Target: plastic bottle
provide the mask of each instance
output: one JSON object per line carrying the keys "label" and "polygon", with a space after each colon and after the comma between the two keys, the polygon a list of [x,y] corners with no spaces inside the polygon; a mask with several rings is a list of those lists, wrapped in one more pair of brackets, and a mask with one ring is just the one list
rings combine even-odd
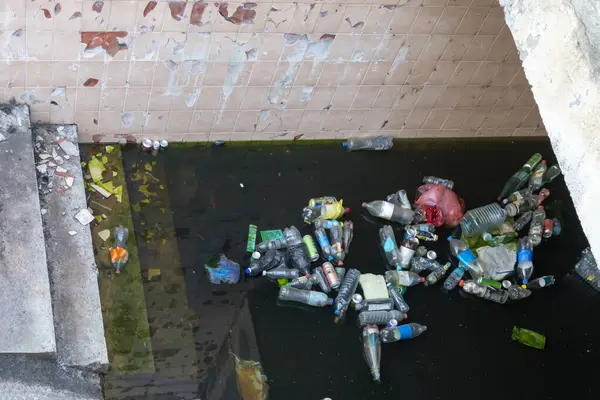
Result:
{"label": "plastic bottle", "polygon": [[543,183],[543,177],[547,170],[546,160],[542,160],[534,169],[529,179],[528,186],[532,192],[534,192],[540,189]]}
{"label": "plastic bottle", "polygon": [[365,150],[370,150],[379,151],[391,149],[393,146],[393,139],[389,136],[375,136],[377,137],[350,138],[346,141],[342,142],[342,146],[346,148],[350,151]]}
{"label": "plastic bottle", "polygon": [[316,237],[324,257],[326,260],[331,261],[333,260],[333,256],[331,254],[331,247],[328,236],[323,228],[315,228],[315,235]]}
{"label": "plastic bottle", "polygon": [[288,246],[287,251],[288,258],[292,267],[298,269],[300,273],[305,275],[308,274],[311,262],[308,256],[306,246],[303,242],[299,242],[301,243],[293,246]]}
{"label": "plastic bottle", "polygon": [[285,285],[287,286],[298,289],[302,289],[309,290],[312,288],[312,284],[313,280],[311,279],[311,275],[307,275],[303,276],[300,276],[296,278],[295,278]]}
{"label": "plastic bottle", "polygon": [[472,280],[463,280],[459,281],[458,286],[460,287],[467,293],[479,296],[482,296],[485,292],[485,286],[477,283],[476,281]]}
{"label": "plastic bottle", "polygon": [[267,271],[262,271],[262,275],[274,280],[281,279],[294,279],[299,277],[299,271],[295,269],[281,268],[271,270]]}
{"label": "plastic bottle", "polygon": [[128,234],[128,229],[122,226],[119,226],[114,229],[113,235],[114,239],[114,244],[110,249],[109,253],[111,264],[115,271],[115,274],[120,274],[122,269],[123,269],[128,261],[128,252],[127,248]]}
{"label": "plastic bottle", "polygon": [[551,237],[553,233],[553,221],[550,219],[546,219],[544,220],[543,229],[543,238],[547,238],[546,239]]}
{"label": "plastic bottle", "polygon": [[408,287],[417,285],[423,282],[424,278],[421,277],[413,272],[407,271],[403,271],[394,270],[390,271],[385,271],[385,281],[395,286],[403,286]]}
{"label": "plastic bottle", "polygon": [[511,193],[519,189],[525,185],[528,181],[530,173],[541,160],[542,158],[541,154],[536,153],[514,174],[513,174],[505,184],[498,198],[500,200],[506,197]]}
{"label": "plastic bottle", "polygon": [[360,276],[360,272],[355,269],[349,269],[346,273],[344,279],[339,287],[338,294],[335,300],[334,305],[334,313],[338,318],[336,322],[343,317],[357,288],[359,282]]}
{"label": "plastic bottle", "polygon": [[410,271],[419,274],[425,271],[433,271],[442,267],[436,260],[432,260],[428,258],[422,257],[415,257],[411,260],[410,267]]}
{"label": "plastic bottle", "polygon": [[418,246],[416,250],[415,251],[415,256],[422,257],[426,257],[428,251],[426,247],[424,246]]}
{"label": "plastic bottle", "polygon": [[334,260],[337,264],[339,266],[343,265],[343,261],[345,254],[342,247],[342,240],[343,233],[341,225],[339,223],[331,227],[330,231],[331,237],[331,254]]}
{"label": "plastic bottle", "polygon": [[534,279],[530,281],[525,285],[523,285],[524,288],[529,289],[538,289],[550,286],[550,285],[554,284],[555,280],[554,276],[550,275],[546,276]]}
{"label": "plastic bottle", "polygon": [[279,296],[280,300],[288,301],[292,301],[302,303],[312,306],[319,307],[324,307],[333,304],[333,299],[330,298],[324,293],[306,290],[296,289],[292,287],[286,286],[280,287]]}
{"label": "plastic bottle", "polygon": [[485,206],[470,210],[464,215],[460,223],[463,233],[466,237],[470,237],[476,234],[485,232],[501,225],[505,220],[507,213],[498,203],[493,203]]}
{"label": "plastic bottle", "polygon": [[403,240],[401,246],[399,247],[400,257],[400,266],[404,269],[408,269],[411,261],[419,244],[419,240],[414,237],[408,237]]}
{"label": "plastic bottle", "polygon": [[538,206],[550,195],[550,191],[544,188],[540,190],[539,194],[527,196],[517,201],[507,204],[505,208],[509,216],[515,216],[534,209]]}
{"label": "plastic bottle", "polygon": [[455,239],[451,237],[448,237],[451,254],[454,256],[466,267],[470,274],[473,279],[478,279],[483,276],[483,270],[477,259],[475,255],[465,242],[459,239]]}
{"label": "plastic bottle", "polygon": [[517,232],[522,230],[531,220],[533,215],[533,211],[528,211],[524,213],[515,221],[513,227]]}
{"label": "plastic bottle", "polygon": [[315,282],[324,293],[329,293],[331,292],[331,288],[328,283],[322,270],[320,267],[316,267],[311,275],[311,279],[314,285]]}
{"label": "plastic bottle", "polygon": [[561,234],[562,230],[562,225],[560,221],[556,218],[553,218],[553,221],[552,236],[558,236]]}
{"label": "plastic bottle", "polygon": [[533,212],[531,225],[530,225],[528,234],[531,241],[532,246],[534,247],[540,244],[542,239],[543,231],[545,216],[545,212],[543,206],[538,206],[538,208]]}
{"label": "plastic bottle", "polygon": [[458,267],[453,270],[448,276],[443,284],[443,288],[448,291],[449,291],[455,288],[461,280],[464,275],[466,268],[461,262]]}
{"label": "plastic bottle", "polygon": [[333,266],[330,262],[325,262],[322,266],[322,271],[327,281],[327,282],[332,289],[338,289],[341,283],[338,274],[337,276],[337,272]]}
{"label": "plastic bottle", "polygon": [[326,229],[330,229],[335,226],[339,226],[341,225],[340,221],[334,220],[316,220],[315,222],[314,220],[314,225],[315,229],[320,228]]}
{"label": "plastic bottle", "polygon": [[362,333],[363,353],[365,360],[375,382],[380,382],[380,369],[381,349],[381,345],[379,329],[376,325],[364,326]]}
{"label": "plastic bottle", "polygon": [[531,295],[531,291],[529,290],[516,285],[513,285],[507,289],[508,298],[511,300],[518,300],[526,298],[530,296]]}
{"label": "plastic bottle", "polygon": [[390,283],[387,283],[388,292],[397,310],[403,313],[407,313],[410,309],[409,305],[406,302],[403,297],[395,286]]}
{"label": "plastic bottle", "polygon": [[506,204],[510,202],[520,201],[526,197],[532,195],[532,192],[530,188],[526,188],[518,191],[516,191],[510,194],[507,198],[503,200],[503,203]]}
{"label": "plastic bottle", "polygon": [[152,144],[152,153],[151,151],[152,156],[157,156],[159,152],[160,148],[160,142],[158,141],[153,141]]}
{"label": "plastic bottle", "polygon": [[434,242],[438,240],[438,235],[435,234],[428,231],[421,231],[414,229],[411,228],[405,231],[404,238],[414,237],[420,240]]}
{"label": "plastic bottle", "polygon": [[542,185],[545,185],[551,182],[558,177],[561,173],[560,167],[556,164],[548,168],[542,179]]}
{"label": "plastic bottle", "polygon": [[581,257],[574,267],[576,273],[582,278],[597,291],[600,291],[600,271],[590,247],[588,247],[582,251]]}
{"label": "plastic bottle", "polygon": [[522,281],[522,284],[526,285],[533,272],[533,265],[532,260],[533,252],[532,250],[533,246],[529,237],[526,236],[518,240],[517,249],[517,265],[516,270],[518,278]]}
{"label": "plastic bottle", "polygon": [[302,240],[305,245],[309,256],[312,262],[316,262],[319,258],[319,254],[312,236],[308,235],[305,235]]}
{"label": "plastic bottle", "polygon": [[359,326],[374,325],[386,325],[390,319],[395,319],[399,322],[407,318],[407,314],[401,312],[397,310],[392,310],[388,311],[362,311],[359,315],[358,320]]}
{"label": "plastic bottle", "polygon": [[408,323],[410,324],[399,325],[395,327],[387,328],[381,330],[380,334],[380,338],[382,343],[390,343],[395,342],[401,340],[411,339],[419,336],[427,330],[427,326],[421,325],[417,323]]}
{"label": "plastic bottle", "polygon": [[339,201],[334,203],[325,203],[311,207],[305,207],[302,212],[302,216],[305,223],[311,223],[317,220],[335,220],[341,218],[344,214],[349,212],[351,210],[348,208],[343,208],[343,200]]}
{"label": "plastic bottle", "polygon": [[400,267],[401,258],[400,251],[398,247],[392,227],[388,225],[386,225],[379,229],[379,233],[381,244],[383,249],[388,263],[391,267],[396,268]]}
{"label": "plastic bottle", "polygon": [[263,253],[269,250],[276,250],[281,249],[287,247],[287,240],[284,238],[280,238],[282,239],[277,239],[259,243],[255,248],[256,251]]}
{"label": "plastic bottle", "polygon": [[388,202],[378,200],[367,203],[363,202],[362,207],[367,209],[370,214],[376,217],[404,224],[409,224],[414,218],[414,210],[405,209]]}
{"label": "plastic bottle", "polygon": [[375,300],[363,301],[361,311],[391,311],[394,307],[394,303],[392,299],[381,299],[379,300]]}
{"label": "plastic bottle", "polygon": [[462,281],[462,288],[465,292],[476,295],[484,299],[500,304],[504,304],[508,299],[508,295],[507,291],[503,290],[495,290],[487,286],[480,285],[473,281]]}
{"label": "plastic bottle", "polygon": [[345,220],[343,226],[343,235],[342,233],[343,243],[344,253],[346,256],[349,252],[349,248],[353,238],[354,226],[352,221],[350,220]]}
{"label": "plastic bottle", "polygon": [[422,181],[423,183],[428,184],[433,184],[440,185],[444,186],[450,190],[452,190],[455,183],[451,180],[446,179],[433,176],[425,176]]}
{"label": "plastic bottle", "polygon": [[486,232],[482,236],[483,240],[491,247],[496,247],[502,244],[506,244],[514,241],[518,236],[517,232],[512,232],[500,235],[494,236]]}
{"label": "plastic bottle", "polygon": [[447,272],[451,265],[448,261],[442,268],[435,270],[428,275],[427,276],[424,282],[424,286],[429,286],[434,284],[438,282],[439,280],[445,276]]}
{"label": "plastic bottle", "polygon": [[545,347],[546,337],[543,335],[533,331],[527,329],[521,328],[514,326],[513,329],[511,338],[516,341],[525,345],[538,349],[543,350]]}
{"label": "plastic bottle", "polygon": [[488,286],[498,290],[502,288],[502,284],[500,282],[492,280],[492,279],[479,278],[477,281],[477,283],[484,286]]}
{"label": "plastic bottle", "polygon": [[423,223],[421,224],[409,225],[405,225],[404,228],[407,232],[409,229],[413,229],[417,231],[426,231],[431,233],[435,233],[435,226],[432,224],[427,223]]}
{"label": "plastic bottle", "polygon": [[335,267],[336,271],[341,282],[342,281],[343,281],[345,276],[346,270],[345,268],[341,267]]}
{"label": "plastic bottle", "polygon": [[284,253],[276,250],[268,250],[266,254],[258,259],[253,258],[253,259],[250,265],[245,271],[246,275],[255,276],[262,274],[263,271],[272,269],[280,265],[284,261],[285,257]]}
{"label": "plastic bottle", "polygon": [[402,189],[386,197],[386,201],[388,202],[406,209],[412,209],[411,205],[406,192],[404,189]]}
{"label": "plastic bottle", "polygon": [[308,204],[309,207],[322,206],[320,205],[327,204],[337,203],[338,199],[332,196],[323,196],[321,197],[313,198],[309,199]]}

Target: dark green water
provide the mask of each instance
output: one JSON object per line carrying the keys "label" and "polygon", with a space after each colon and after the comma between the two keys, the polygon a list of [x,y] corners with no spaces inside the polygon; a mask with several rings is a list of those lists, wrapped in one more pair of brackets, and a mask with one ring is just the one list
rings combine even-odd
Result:
{"label": "dark green water", "polygon": [[[301,222],[301,210],[311,196],[332,195],[343,199],[355,224],[355,237],[345,266],[366,272],[383,273],[385,269],[379,247],[377,231],[382,224],[360,210],[361,201],[380,199],[403,187],[411,197],[425,174],[453,178],[456,191],[470,209],[494,201],[505,180],[534,152],[541,151],[550,164],[555,161],[548,141],[539,139],[514,141],[477,139],[461,141],[397,141],[392,151],[347,153],[336,144],[302,142],[219,147],[175,146],[155,157],[140,153],[136,147],[123,150],[125,172],[129,178],[147,162],[156,161],[152,169],[153,184],[165,187],[147,204],[137,207],[146,197],[141,181],[127,180],[141,264],[156,373],[121,375],[108,372],[104,388],[108,399],[238,399],[230,351],[243,358],[261,361],[270,386],[270,399],[379,399],[404,396],[427,398],[556,398],[553,382],[567,382],[572,393],[584,398],[593,394],[593,371],[599,360],[594,345],[600,337],[595,315],[600,297],[591,295],[587,285],[571,275],[572,267],[587,243],[561,177],[551,185],[548,204],[559,205],[564,222],[563,235],[540,245],[534,252],[535,275],[555,274],[558,283],[521,302],[502,306],[463,296],[460,292],[442,293],[438,286],[410,288],[405,297],[411,308],[408,321],[426,324],[430,330],[419,339],[383,346],[381,367],[382,384],[373,384],[363,359],[359,331],[351,314],[344,325],[334,325],[331,309],[308,309],[277,304],[277,284],[261,278],[246,280],[236,285],[211,285],[204,275],[204,265],[209,258],[222,253],[245,266],[249,261],[245,243],[250,222],[261,230],[280,229],[293,223],[304,235],[313,229]],[[541,352],[510,341],[510,334],[515,324],[547,335],[547,348]],[[445,240],[433,245],[442,263],[449,259]],[[149,280],[148,273],[158,268],[162,273]],[[447,237],[447,230],[440,230],[439,237]]]}

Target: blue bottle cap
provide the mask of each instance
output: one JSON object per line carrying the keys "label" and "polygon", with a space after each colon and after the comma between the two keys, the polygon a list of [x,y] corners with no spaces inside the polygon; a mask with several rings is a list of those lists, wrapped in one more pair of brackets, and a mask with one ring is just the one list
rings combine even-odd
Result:
{"label": "blue bottle cap", "polygon": [[245,272],[248,276],[251,272],[250,268],[246,268],[245,271]]}
{"label": "blue bottle cap", "polygon": [[347,147],[347,142],[345,141],[343,141],[342,144],[343,147]]}
{"label": "blue bottle cap", "polygon": [[339,316],[340,315],[340,311],[339,310],[335,310],[334,313],[334,315]]}

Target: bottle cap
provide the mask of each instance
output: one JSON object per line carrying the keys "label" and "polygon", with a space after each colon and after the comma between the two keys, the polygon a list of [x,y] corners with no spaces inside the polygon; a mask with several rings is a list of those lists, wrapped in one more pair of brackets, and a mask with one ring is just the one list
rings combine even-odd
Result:
{"label": "bottle cap", "polygon": [[390,319],[387,324],[387,328],[391,328],[396,326],[398,325],[398,321],[395,319]]}
{"label": "bottle cap", "polygon": [[425,280],[425,278],[424,277],[420,277],[420,282],[424,282]]}
{"label": "bottle cap", "polygon": [[252,258],[256,260],[260,259],[261,255],[258,251],[256,251],[252,253]]}
{"label": "bottle cap", "polygon": [[246,268],[245,272],[248,276],[249,274],[250,276],[251,270],[250,268]]}
{"label": "bottle cap", "polygon": [[407,313],[404,313],[403,315],[404,319],[407,319],[408,317]]}
{"label": "bottle cap", "polygon": [[160,143],[160,147],[163,148],[167,148],[169,144],[167,140],[161,140]]}
{"label": "bottle cap", "polygon": [[361,205],[363,208],[367,206],[367,203],[365,202],[364,201]]}
{"label": "bottle cap", "polygon": [[512,286],[512,282],[508,281],[510,280],[505,280],[503,281],[502,282],[502,287],[506,289],[507,289]]}
{"label": "bottle cap", "polygon": [[524,284],[520,286],[524,289],[527,289],[527,285]]}
{"label": "bottle cap", "polygon": [[342,147],[346,148],[347,146],[347,141],[343,141],[342,143]]}
{"label": "bottle cap", "polygon": [[265,276],[267,272],[268,271],[262,271],[262,276]]}
{"label": "bottle cap", "polygon": [[433,250],[429,250],[426,255],[428,259],[433,260],[435,260],[437,257],[437,253]]}
{"label": "bottle cap", "polygon": [[142,141],[142,145],[143,147],[148,148],[152,147],[152,140],[146,138]]}
{"label": "bottle cap", "polygon": [[450,240],[455,239],[451,236],[450,235],[447,239],[448,241],[452,241]]}
{"label": "bottle cap", "polygon": [[458,282],[458,286],[461,287],[463,286],[465,281],[463,280],[461,280]]}
{"label": "bottle cap", "polygon": [[335,314],[333,315],[340,316],[340,311],[339,310],[335,310],[334,313]]}
{"label": "bottle cap", "polygon": [[154,149],[158,149],[160,146],[160,142],[156,141],[154,141],[152,142],[152,146]]}
{"label": "bottle cap", "polygon": [[488,241],[492,239],[492,235],[490,233],[486,232],[482,234],[482,236],[483,240]]}

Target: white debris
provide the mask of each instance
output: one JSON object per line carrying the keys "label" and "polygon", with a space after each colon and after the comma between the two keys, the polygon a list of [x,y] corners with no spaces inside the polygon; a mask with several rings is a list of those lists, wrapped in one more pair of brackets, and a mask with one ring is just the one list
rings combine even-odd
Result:
{"label": "white debris", "polygon": [[109,198],[111,195],[111,193],[99,186],[95,184],[91,184],[90,186],[105,198]]}
{"label": "white debris", "polygon": [[6,141],[6,137],[4,135],[0,134],[0,142],[4,141],[5,139]]}
{"label": "white debris", "polygon": [[41,211],[41,215],[43,215],[47,214],[47,209],[42,208],[40,211]]}
{"label": "white debris", "polygon": [[72,236],[76,235],[78,233],[75,231],[69,231],[69,235]]}
{"label": "white debris", "polygon": [[42,174],[46,174],[47,172],[47,168],[48,168],[46,164],[42,164],[40,165],[39,165],[35,168]]}
{"label": "white debris", "polygon": [[74,183],[74,177],[66,177],[65,180],[65,182],[68,187],[72,187]]}
{"label": "white debris", "polygon": [[243,188],[244,188],[244,184],[242,183],[240,183],[240,187]]}
{"label": "white debris", "polygon": [[56,168],[56,172],[62,173],[66,173],[67,171],[68,170],[62,167],[58,166]]}
{"label": "white debris", "polygon": [[52,157],[50,154],[43,153],[39,155],[39,157],[41,160],[45,160]]}
{"label": "white debris", "polygon": [[57,130],[59,133],[63,131],[64,130],[64,126],[59,126],[58,125]]}
{"label": "white debris", "polygon": [[79,156],[79,151],[77,147],[73,142],[67,140],[63,140],[59,142],[59,145],[64,152],[69,156]]}
{"label": "white debris", "polygon": [[56,156],[54,159],[57,164],[62,165],[64,161],[62,157],[60,156]]}
{"label": "white debris", "polygon": [[106,229],[99,232],[98,231],[98,236],[104,241],[108,240],[108,239],[110,236],[110,230]]}
{"label": "white debris", "polygon": [[94,217],[90,211],[86,208],[79,210],[79,212],[73,217],[76,219],[83,225],[87,225],[93,221]]}

